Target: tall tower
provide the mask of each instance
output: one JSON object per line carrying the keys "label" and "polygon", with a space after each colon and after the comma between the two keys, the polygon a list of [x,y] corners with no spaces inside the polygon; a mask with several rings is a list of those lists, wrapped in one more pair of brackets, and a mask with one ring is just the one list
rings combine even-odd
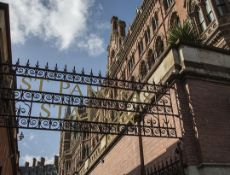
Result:
{"label": "tall tower", "polygon": [[112,33],[111,34],[110,38],[110,42],[108,46],[108,69],[110,68],[116,59],[118,59],[118,55],[117,54],[122,46],[126,35],[125,27],[126,29],[126,23],[118,18],[119,17],[113,16],[111,20]]}

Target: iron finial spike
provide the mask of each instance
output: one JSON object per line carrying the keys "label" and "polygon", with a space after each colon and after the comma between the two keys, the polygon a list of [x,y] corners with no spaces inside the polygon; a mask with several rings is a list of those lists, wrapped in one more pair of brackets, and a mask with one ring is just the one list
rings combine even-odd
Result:
{"label": "iron finial spike", "polygon": [[74,73],[76,73],[76,69],[74,65],[73,72]]}
{"label": "iron finial spike", "polygon": [[93,72],[91,68],[90,75],[93,76]]}
{"label": "iron finial spike", "polygon": [[28,58],[26,65],[29,66],[30,64],[29,60]]}
{"label": "iron finial spike", "polygon": [[37,69],[39,66],[39,61],[37,61],[36,66]]}
{"label": "iron finial spike", "polygon": [[84,68],[83,67],[81,73],[84,74],[85,74]]}
{"label": "iron finial spike", "polygon": [[48,63],[47,61],[45,68],[46,69],[50,68],[49,67]]}
{"label": "iron finial spike", "polygon": [[56,62],[55,69],[57,71],[58,71],[58,67]]}
{"label": "iron finial spike", "polygon": [[20,64],[20,60],[19,57],[16,63],[16,65],[19,65]]}
{"label": "iron finial spike", "polygon": [[20,115],[21,110],[21,106],[19,106],[17,113],[17,115]]}
{"label": "iron finial spike", "polygon": [[102,75],[101,76],[101,71],[99,71],[98,76],[101,77]]}
{"label": "iron finial spike", "polygon": [[64,68],[64,72],[67,72],[67,65],[65,64]]}

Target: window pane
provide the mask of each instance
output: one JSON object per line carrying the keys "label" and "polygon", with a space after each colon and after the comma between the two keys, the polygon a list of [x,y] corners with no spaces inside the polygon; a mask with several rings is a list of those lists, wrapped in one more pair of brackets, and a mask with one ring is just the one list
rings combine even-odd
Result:
{"label": "window pane", "polygon": [[215,0],[217,6],[217,10],[218,10],[220,16],[222,16],[227,13],[228,13],[228,10],[226,4],[224,0]]}
{"label": "window pane", "polygon": [[214,20],[214,16],[211,8],[209,0],[205,0],[205,6],[207,15],[209,22],[212,22]]}
{"label": "window pane", "polygon": [[202,32],[203,31],[206,29],[206,25],[203,14],[200,8],[199,7],[198,12],[199,24]]}

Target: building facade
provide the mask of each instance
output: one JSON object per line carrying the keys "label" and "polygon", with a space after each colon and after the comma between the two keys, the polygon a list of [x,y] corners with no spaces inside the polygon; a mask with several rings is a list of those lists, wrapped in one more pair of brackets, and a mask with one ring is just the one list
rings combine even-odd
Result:
{"label": "building facade", "polygon": [[45,164],[45,158],[41,157],[40,161],[37,161],[36,158],[33,158],[33,162],[31,167],[29,164],[29,162],[25,162],[25,166],[20,167],[20,171],[21,175],[57,175],[58,167],[58,156],[55,156],[54,159],[54,164]]}
{"label": "building facade", "polygon": [[[66,153],[61,150],[60,155],[64,158],[59,163],[59,175],[69,174],[116,175],[148,175],[158,171],[163,171],[175,164],[174,157],[179,157],[181,167],[177,174],[200,175],[224,175],[230,173],[230,159],[226,155],[230,155],[230,143],[228,139],[230,132],[230,122],[229,118],[230,106],[229,100],[230,94],[230,54],[229,50],[230,46],[230,1],[226,0],[143,0],[141,5],[132,24],[126,32],[126,23],[117,17],[112,17],[111,22],[112,29],[110,42],[108,48],[108,76],[114,78],[160,84],[169,84],[174,87],[177,94],[173,104],[178,105],[180,117],[176,119],[180,123],[177,128],[180,139],[164,138],[153,138],[118,136],[88,134],[62,133],[62,137],[67,139],[61,139],[61,149],[66,148]],[[170,29],[177,25],[183,25],[184,21],[189,21],[198,34],[203,44],[198,46],[191,44],[179,42],[172,46],[168,44]],[[84,115],[86,119],[93,120],[116,122],[136,122],[134,114],[91,109],[79,109],[78,120]],[[87,90],[90,96],[124,100],[128,100],[137,94],[103,88],[99,91]],[[148,94],[138,94],[141,101],[149,102]]]}
{"label": "building facade", "polygon": [[[17,139],[18,130],[16,129],[0,127],[0,174],[5,175],[14,175],[18,174],[19,166],[19,155]],[[1,3],[0,4],[0,63],[12,63],[11,46],[10,32],[9,17],[9,9],[7,4]],[[15,88],[16,86],[16,82],[15,77],[11,76],[8,77],[1,74],[0,77],[0,85],[2,89],[2,87],[9,88]],[[13,114],[15,111],[14,102],[12,102],[1,100],[0,103],[0,113],[3,114]],[[7,119],[8,122],[16,122],[14,118],[10,118],[12,119]],[[1,123],[4,123],[6,120],[2,118],[2,115],[0,118]],[[4,92],[1,88],[1,93],[5,93]],[[1,65],[1,73],[3,68]]]}

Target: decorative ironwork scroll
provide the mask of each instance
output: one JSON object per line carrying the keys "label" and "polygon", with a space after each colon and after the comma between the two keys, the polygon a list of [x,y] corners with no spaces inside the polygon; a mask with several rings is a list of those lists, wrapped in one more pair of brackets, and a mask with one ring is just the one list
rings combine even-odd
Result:
{"label": "decorative ironwork scroll", "polygon": [[[134,91],[138,92],[137,94],[140,99],[142,95],[146,95],[146,93],[138,93],[141,92],[147,92],[148,102],[138,102],[133,99],[124,100],[112,99],[112,98],[77,95],[40,91],[21,89],[4,88],[1,84],[0,91],[0,99],[4,102],[10,101],[15,102],[16,114],[12,114],[6,113],[0,114],[0,127],[8,127],[43,130],[63,131],[105,134],[126,135],[135,136],[140,135],[148,137],[165,137],[178,138],[176,124],[178,123],[179,117],[178,111],[173,108],[173,103],[171,97],[171,91],[176,90],[166,85],[160,85],[130,81],[108,78],[110,77],[103,77],[99,72],[98,76],[93,75],[92,70],[90,74],[85,74],[84,68],[81,73],[77,73],[75,67],[72,72],[67,72],[67,67],[60,71],[57,66],[53,69],[49,69],[48,63],[44,68],[41,68],[38,62],[35,66],[31,66],[28,60],[27,65],[20,65],[19,61],[15,64],[1,64],[0,71],[0,75],[16,77],[25,77],[37,79],[41,79],[87,85],[104,87],[107,88]],[[39,116],[34,116],[32,109],[33,104],[49,104],[78,107],[94,108],[98,109],[131,112],[137,113],[138,118],[133,117],[135,123],[138,119],[138,124],[124,123],[112,123],[97,121],[87,121],[71,120],[56,118],[46,118]],[[9,122],[10,120],[15,118],[16,122]],[[116,121],[123,121],[123,117],[122,119]]]}
{"label": "decorative ironwork scroll", "polygon": [[[175,138],[177,137],[176,133],[176,129],[173,127],[159,127],[152,118],[140,125],[126,124],[112,123],[108,123],[100,122],[71,120],[51,118],[46,118],[33,116],[13,115],[9,115],[5,114],[0,116],[4,120],[0,120],[0,127],[20,128],[25,129],[45,130],[58,131],[80,132],[101,134],[122,135],[137,136],[139,135],[147,137],[160,137]],[[9,118],[13,118],[11,117],[16,117],[16,122],[12,123],[13,122],[7,122]]]}
{"label": "decorative ironwork scroll", "polygon": [[157,101],[154,105],[147,103],[135,102],[118,100],[93,97],[74,95],[62,94],[58,93],[44,92],[28,90],[24,90],[18,89],[14,90],[6,88],[1,88],[1,99],[8,100],[25,102],[40,103],[51,104],[82,107],[94,108],[101,109],[121,111],[136,112],[141,113],[144,109],[146,114],[156,114],[160,115],[177,116],[173,113],[172,106],[169,100],[165,98]]}
{"label": "decorative ironwork scroll", "polygon": [[44,68],[40,67],[38,62],[35,66],[31,66],[29,60],[26,65],[21,65],[19,61],[19,59],[16,64],[1,64],[2,69],[1,70],[0,74],[7,75],[9,75],[21,77],[25,77],[39,79],[44,79],[54,81],[59,81],[72,83],[79,84],[89,85],[94,86],[107,87],[115,89],[120,89],[134,91],[152,93],[163,94],[165,93],[164,88],[170,88],[166,85],[161,85],[146,83],[131,81],[116,79],[107,77],[103,77],[100,72],[98,75],[94,75],[92,70],[90,74],[86,74],[83,68],[81,72],[82,73],[78,73],[77,74],[75,66],[71,72],[67,70],[67,66],[62,70],[58,70],[58,66],[56,65],[54,69],[50,69],[48,64],[48,62]]}

